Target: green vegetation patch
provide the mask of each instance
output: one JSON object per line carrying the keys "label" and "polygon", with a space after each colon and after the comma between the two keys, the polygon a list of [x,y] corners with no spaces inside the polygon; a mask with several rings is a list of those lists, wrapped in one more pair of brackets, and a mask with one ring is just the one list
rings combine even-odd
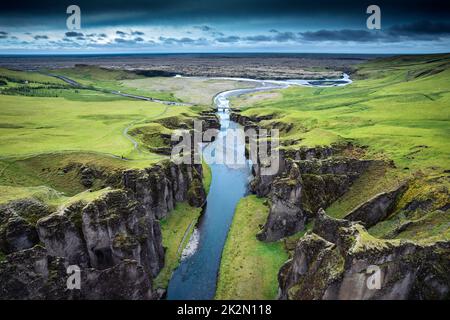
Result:
{"label": "green vegetation patch", "polygon": [[261,121],[261,125],[281,130],[282,141],[295,141],[289,148],[297,148],[301,146],[315,146],[349,141],[364,146],[368,146],[367,157],[394,160],[398,167],[407,170],[421,169],[442,172],[449,169],[450,155],[448,144],[450,133],[450,55],[401,57],[377,60],[359,65],[356,74],[351,76],[357,80],[350,85],[343,87],[319,88],[291,87],[281,91],[282,97],[255,100],[250,98],[243,98],[235,100],[233,105],[243,109],[243,115],[254,116],[265,114],[274,114],[273,119]]}
{"label": "green vegetation patch", "polygon": [[[389,191],[405,181],[409,181],[409,188],[399,201],[392,215],[385,221],[370,229],[372,235],[383,238],[435,239],[446,237],[450,217],[448,213],[450,158],[449,140],[450,136],[450,54],[399,56],[372,60],[358,65],[351,77],[355,82],[344,87],[315,88],[293,87],[275,92],[256,93],[233,99],[233,106],[242,110],[242,114],[255,119],[264,115],[266,119],[258,122],[260,126],[280,129],[281,142],[285,149],[297,149],[303,146],[315,147],[350,143],[361,151],[357,158],[382,160],[384,164],[374,165],[358,179],[354,183],[348,192],[329,207],[327,213],[335,217],[343,217],[353,209],[379,193]],[[428,215],[434,211],[443,213]]]}
{"label": "green vegetation patch", "polygon": [[3,124],[0,128],[0,134],[2,138],[0,142],[0,153],[3,158],[7,156],[28,155],[66,151],[87,151],[108,154],[129,159],[146,159],[162,158],[159,156],[148,152],[144,154],[135,149],[134,145],[127,133],[128,128],[140,122],[150,122],[166,117],[173,117],[185,112],[188,107],[170,106],[144,101],[133,101],[81,102],[71,101],[61,98],[49,98],[10,96],[0,96],[0,116]]}
{"label": "green vegetation patch", "polygon": [[204,161],[202,161],[203,175],[203,187],[207,195],[209,192],[212,180],[212,172],[210,166]]}
{"label": "green vegetation patch", "polygon": [[160,222],[162,231],[163,245],[166,249],[165,254],[165,265],[158,275],[154,280],[153,284],[155,288],[166,288],[170,280],[173,271],[179,264],[182,253],[187,244],[201,214],[202,209],[189,206],[187,203],[178,203],[173,211],[170,212],[168,216]]}
{"label": "green vegetation patch", "polygon": [[222,255],[217,291],[215,299],[275,299],[277,294],[278,286],[277,276],[280,268],[288,258],[288,254],[285,250],[282,242],[268,243],[261,242],[256,239],[256,235],[260,230],[260,226],[265,223],[268,215],[268,209],[264,204],[264,200],[253,195],[242,199],[238,204]]}
{"label": "green vegetation patch", "polygon": [[98,90],[113,91],[117,91],[129,94],[138,95],[168,101],[179,101],[170,90],[154,90],[150,87],[129,85],[128,81],[147,78],[132,71],[104,68],[96,66],[86,65],[78,65],[72,68],[57,69],[48,71],[49,73],[66,77],[86,87]]}

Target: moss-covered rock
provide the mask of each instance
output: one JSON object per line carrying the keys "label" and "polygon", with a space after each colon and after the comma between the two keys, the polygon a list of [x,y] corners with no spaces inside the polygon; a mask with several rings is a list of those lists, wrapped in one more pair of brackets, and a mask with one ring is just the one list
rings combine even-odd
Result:
{"label": "moss-covered rock", "polygon": [[[309,233],[298,242],[293,258],[284,265],[279,274],[280,298],[285,299],[448,299],[450,295],[450,278],[448,272],[450,268],[450,242],[440,242],[424,245],[407,241],[377,239],[369,235],[362,225],[343,220],[339,220],[328,217],[324,212],[319,212],[318,217],[315,222],[314,233]],[[368,283],[373,275],[371,270],[380,270],[380,288],[370,287]]]}

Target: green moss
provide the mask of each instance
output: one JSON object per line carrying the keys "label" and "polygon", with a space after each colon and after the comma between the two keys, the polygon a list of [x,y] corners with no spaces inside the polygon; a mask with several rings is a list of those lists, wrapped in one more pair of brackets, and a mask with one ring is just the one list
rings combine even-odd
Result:
{"label": "green moss", "polygon": [[292,256],[297,244],[299,240],[305,236],[305,234],[306,234],[312,230],[314,226],[314,220],[310,220],[305,226],[304,230],[298,232],[291,236],[287,237],[282,240],[284,243],[285,250]]}
{"label": "green moss", "polygon": [[257,198],[256,196],[250,196],[242,199],[238,204],[222,255],[217,290],[215,299],[275,299],[277,294],[278,288],[277,276],[280,268],[288,258],[288,253],[284,250],[283,242],[267,243],[260,242],[256,238],[256,234],[260,231],[259,226],[265,223],[268,213],[268,209],[264,204],[264,199]]}
{"label": "green moss", "polygon": [[114,239],[113,240],[113,247],[118,248],[125,249],[130,249],[134,248],[138,245],[138,241],[133,237],[125,233],[121,233],[117,235],[116,235]]}

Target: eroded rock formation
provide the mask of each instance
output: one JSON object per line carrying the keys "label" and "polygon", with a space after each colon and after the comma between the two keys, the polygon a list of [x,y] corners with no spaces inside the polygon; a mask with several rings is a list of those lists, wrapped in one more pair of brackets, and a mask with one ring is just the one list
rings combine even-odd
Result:
{"label": "eroded rock formation", "polygon": [[391,191],[381,193],[375,196],[359,206],[346,215],[345,219],[355,221],[360,221],[368,228],[372,226],[385,219],[393,210],[396,204],[398,199],[405,191],[407,187],[407,184],[403,184]]}
{"label": "eroded rock formation", "polygon": [[[2,251],[8,253],[6,260],[0,263],[0,298],[5,299],[149,299],[158,297],[151,287],[152,278],[156,276],[164,265],[164,254],[159,219],[164,218],[177,202],[187,201],[193,205],[202,206],[207,198],[202,186],[202,165],[176,165],[168,160],[148,169],[123,171],[120,188],[106,192],[99,197],[87,203],[83,201],[75,202],[59,212],[51,214],[46,206],[34,200],[27,200],[15,202],[1,208],[5,227],[0,231]],[[78,265],[81,269],[81,290],[67,290],[66,284],[67,277],[66,268],[70,265]],[[44,246],[37,245],[40,241]]]}
{"label": "eroded rock formation", "polygon": [[[369,235],[362,225],[352,222],[330,218],[321,210],[316,220],[313,233],[308,233],[298,242],[294,255],[281,269],[279,273],[280,299],[448,299],[450,295],[450,243],[442,241],[431,244],[419,244],[408,241],[392,240],[380,240]],[[368,281],[372,281],[373,273],[379,267],[379,286],[368,285]]]}
{"label": "eroded rock formation", "polygon": [[264,241],[275,241],[295,233],[303,229],[305,224],[319,208],[328,206],[348,191],[353,182],[371,165],[373,161],[339,157],[328,157],[334,153],[328,149],[320,148],[314,152],[310,148],[287,154],[282,152],[280,159],[280,168],[278,174],[267,176],[261,174],[260,164],[254,164],[255,177],[250,186],[251,191],[259,196],[268,196],[270,205],[270,211],[268,219],[258,238]]}

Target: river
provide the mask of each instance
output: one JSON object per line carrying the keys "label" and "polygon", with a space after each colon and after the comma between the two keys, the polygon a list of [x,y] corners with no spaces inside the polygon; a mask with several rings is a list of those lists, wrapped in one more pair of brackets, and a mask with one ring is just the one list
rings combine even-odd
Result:
{"label": "river", "polygon": [[[256,88],[246,89],[238,89],[222,92],[215,97],[214,102],[220,121],[220,132],[218,138],[204,148],[205,161],[210,165],[212,173],[212,181],[207,200],[206,208],[186,248],[183,252],[179,267],[175,270],[169,283],[167,294],[167,299],[174,300],[204,300],[213,299],[215,295],[218,274],[222,252],[233,217],[236,206],[240,199],[248,193],[248,184],[251,178],[251,165],[248,160],[239,165],[228,166],[224,164],[220,164],[213,162],[215,153],[220,151],[217,147],[223,145],[227,135],[227,129],[239,128],[241,125],[229,120],[229,97],[236,96],[249,93],[279,89],[294,85],[324,87],[329,86],[340,86],[352,83],[348,76],[344,75],[343,79],[333,79],[311,81],[305,80],[289,80],[283,81],[228,78],[213,78],[215,79],[257,82],[260,86]],[[227,146],[236,157],[244,157],[245,149],[243,145],[232,144],[231,146]]]}

